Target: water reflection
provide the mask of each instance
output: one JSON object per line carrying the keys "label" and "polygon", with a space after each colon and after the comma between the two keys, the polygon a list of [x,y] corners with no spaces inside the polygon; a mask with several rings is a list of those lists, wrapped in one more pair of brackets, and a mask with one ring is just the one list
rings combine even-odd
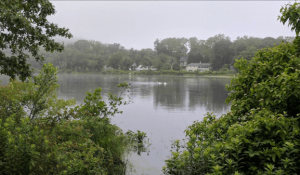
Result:
{"label": "water reflection", "polygon": [[173,110],[186,110],[186,106],[187,100],[186,98],[187,94],[187,87],[185,83],[186,80],[182,78],[169,78],[171,79],[166,80],[167,85],[160,85],[160,84],[154,87],[153,86],[153,91],[154,103],[155,107],[164,106],[168,108],[166,109]]}
{"label": "water reflection", "polygon": [[[117,75],[59,75],[59,81],[60,87],[58,91],[60,97],[68,99],[72,98],[76,98],[78,103],[82,103],[85,96],[86,92],[91,91],[101,86],[102,90],[103,98],[106,99],[106,93],[109,92],[117,94],[121,91],[118,89],[117,84],[127,82],[131,84],[131,86],[129,94],[135,103],[141,103],[141,101],[147,101],[148,103],[152,103],[154,109],[158,109],[162,108],[171,112],[196,111],[200,108],[203,108],[207,111],[212,111],[219,113],[227,109],[229,107],[225,103],[228,93],[225,89],[225,85],[230,83],[230,79],[220,78],[183,77],[154,76]],[[7,76],[1,76],[2,84],[7,84],[9,80]],[[159,83],[157,82],[165,82],[168,84]]]}
{"label": "water reflection", "polygon": [[208,111],[213,111],[217,112],[225,110],[228,106],[225,104],[225,100],[227,97],[227,92],[225,89],[225,84],[230,83],[230,79],[204,78],[174,78],[169,80],[167,86],[155,86],[153,89],[154,104],[156,107],[160,106],[164,106],[171,110],[186,110],[193,111],[203,107]]}
{"label": "water reflection", "polygon": [[203,107],[208,111],[222,111],[226,109],[228,107],[225,103],[225,99],[227,98],[228,94],[226,90],[224,85],[228,83],[230,83],[228,79],[204,78],[201,79],[199,78],[195,79],[187,79],[186,83],[188,87],[187,91],[189,95],[189,106],[190,110],[194,110],[198,107]]}
{"label": "water reflection", "polygon": [[[96,88],[101,87],[104,95],[106,92],[118,93],[119,91],[117,84],[125,82],[129,82],[131,84],[130,95],[135,102],[139,102],[142,100],[147,100],[152,101],[154,109],[163,108],[172,111],[194,111],[200,108],[204,108],[208,111],[212,111],[219,112],[224,111],[228,106],[224,103],[228,93],[225,89],[225,84],[230,83],[230,79],[212,78],[190,77],[180,77],[148,76],[120,75],[59,75],[59,82],[60,86],[59,93],[62,98],[76,98],[80,104],[83,100],[87,91],[92,91]],[[156,82],[165,82],[168,84],[160,84]]]}

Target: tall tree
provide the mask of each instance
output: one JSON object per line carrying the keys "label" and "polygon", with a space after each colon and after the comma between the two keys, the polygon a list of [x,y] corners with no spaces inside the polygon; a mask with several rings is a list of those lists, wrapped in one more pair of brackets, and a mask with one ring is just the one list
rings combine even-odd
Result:
{"label": "tall tree", "polygon": [[247,49],[240,52],[239,54],[234,57],[234,59],[240,60],[239,59],[243,58],[249,61],[254,57],[256,52],[257,52],[257,48],[253,46],[249,46],[251,47],[247,47]]}
{"label": "tall tree", "polygon": [[140,53],[142,57],[147,56],[151,58],[153,58],[156,54],[152,49],[148,48],[146,49],[141,49]]}
{"label": "tall tree", "polygon": [[89,41],[85,40],[79,40],[75,42],[74,45],[76,49],[84,52],[85,51],[89,51],[90,53],[90,45]]}
{"label": "tall tree", "polygon": [[108,61],[108,66],[109,66],[115,69],[119,69],[121,61],[123,57],[121,53],[113,53],[110,57]]}
{"label": "tall tree", "polygon": [[152,66],[152,62],[150,58],[146,56],[144,56],[141,61],[141,65],[146,66]]}
{"label": "tall tree", "polygon": [[128,57],[124,57],[121,61],[121,68],[124,70],[129,70],[129,69],[132,65],[133,64],[133,60],[132,59]]}
{"label": "tall tree", "polygon": [[200,61],[203,62],[207,62],[211,61],[209,59],[205,59],[202,53],[201,49],[202,49],[201,45],[205,43],[203,42],[198,40],[196,37],[193,37],[189,39],[189,44],[190,50],[188,54],[188,63],[199,63]]}
{"label": "tall tree", "polygon": [[212,48],[213,52],[212,69],[215,70],[219,70],[225,64],[230,64],[232,61],[234,55],[232,50],[230,48],[232,47],[230,47],[232,43],[231,41],[227,39],[223,39],[214,44],[213,49]]}
{"label": "tall tree", "polygon": [[219,34],[217,35],[216,35],[207,39],[206,41],[204,40],[199,40],[198,43],[200,44],[199,49],[200,49],[205,61],[203,62],[212,62],[214,54],[213,53],[213,46],[218,42],[222,40],[229,40],[230,42],[230,38],[226,36],[223,34]]}
{"label": "tall tree", "polygon": [[192,48],[188,54],[188,63],[199,63],[200,61],[203,62],[207,62],[205,61],[200,49],[198,48],[200,47],[195,47],[193,48]]}
{"label": "tall tree", "polygon": [[155,50],[157,53],[158,54],[164,54],[177,58],[178,61],[179,59],[179,58],[187,53],[188,49],[188,39],[186,38],[167,38],[160,41],[157,39],[154,43]]}
{"label": "tall tree", "polygon": [[222,40],[230,40],[230,39],[229,37],[224,35],[225,34],[219,34],[217,35],[216,35],[213,37],[208,38],[205,42],[205,46],[206,45],[211,48],[213,48],[214,45],[218,42]]}
{"label": "tall tree", "polygon": [[[30,56],[23,51],[26,51],[34,57],[36,61],[43,61],[44,57],[39,54],[39,47],[44,46],[46,51],[60,51],[64,48],[62,44],[56,42],[51,38],[57,35],[64,37],[71,38],[72,36],[68,29],[60,28],[55,24],[48,21],[47,16],[55,14],[54,6],[47,0],[40,0],[36,1],[30,0],[17,0],[15,1],[0,1],[0,69],[0,74],[5,74],[13,78],[19,75],[21,80],[25,80],[27,77],[31,76],[32,70],[30,70],[29,65],[26,61]],[[10,49],[11,55],[9,56],[3,52],[3,49]]]}

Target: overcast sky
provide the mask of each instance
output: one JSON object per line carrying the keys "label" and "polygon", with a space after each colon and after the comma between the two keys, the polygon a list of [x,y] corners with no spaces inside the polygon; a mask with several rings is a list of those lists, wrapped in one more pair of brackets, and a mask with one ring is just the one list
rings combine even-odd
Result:
{"label": "overcast sky", "polygon": [[234,40],[239,36],[270,37],[287,36],[295,36],[294,32],[291,32],[290,27],[281,23],[277,20],[281,6],[288,3],[288,1],[239,1],[235,2],[231,1],[136,1],[51,1],[54,5],[57,12],[54,16],[49,16],[48,20],[55,23],[62,27],[69,28],[75,38],[80,38],[99,41],[103,43],[119,43],[127,49],[133,48],[135,49],[154,48],[154,42],[157,38],[161,40],[170,37],[196,37],[199,39],[206,39],[220,33],[224,34]]}

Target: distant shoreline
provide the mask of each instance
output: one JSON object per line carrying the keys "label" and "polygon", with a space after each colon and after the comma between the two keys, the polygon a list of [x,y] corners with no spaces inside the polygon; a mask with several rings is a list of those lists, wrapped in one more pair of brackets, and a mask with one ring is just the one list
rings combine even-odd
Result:
{"label": "distant shoreline", "polygon": [[157,71],[157,72],[146,73],[133,71],[120,71],[116,72],[73,72],[69,73],[65,72],[58,72],[58,74],[62,74],[77,75],[93,75],[91,74],[98,75],[130,75],[134,76],[137,75],[156,76],[167,76],[186,77],[195,77],[212,78],[232,78],[237,74],[222,74],[220,73],[204,74],[199,73],[201,74],[192,73],[194,74],[186,73],[188,74],[183,73],[183,74],[166,73]]}

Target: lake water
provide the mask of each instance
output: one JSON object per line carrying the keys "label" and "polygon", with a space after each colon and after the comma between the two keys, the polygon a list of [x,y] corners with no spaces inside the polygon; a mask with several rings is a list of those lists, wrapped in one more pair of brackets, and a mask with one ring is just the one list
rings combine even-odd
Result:
{"label": "lake water", "polygon": [[[139,156],[135,154],[129,155],[129,159],[134,167],[135,171],[129,174],[143,175],[141,174],[158,175],[162,174],[162,167],[165,165],[164,160],[170,155],[171,145],[172,141],[184,138],[184,130],[196,120],[202,120],[204,116],[207,112],[213,112],[218,116],[229,110],[229,106],[225,103],[228,93],[225,89],[225,85],[230,83],[230,79],[223,78],[190,77],[168,76],[151,76],[129,75],[58,75],[60,87],[59,92],[59,97],[65,99],[76,98],[78,103],[82,103],[85,96],[85,92],[91,91],[101,86],[104,98],[107,92],[118,94],[119,90],[116,84],[127,82],[132,85],[128,93],[132,101],[129,105],[121,106],[118,108],[123,111],[123,114],[119,114],[112,118],[112,123],[116,124],[125,131],[130,130],[134,131],[139,130],[147,133],[150,143],[149,152],[144,152]],[[2,76],[3,84],[7,83],[8,78]]]}

